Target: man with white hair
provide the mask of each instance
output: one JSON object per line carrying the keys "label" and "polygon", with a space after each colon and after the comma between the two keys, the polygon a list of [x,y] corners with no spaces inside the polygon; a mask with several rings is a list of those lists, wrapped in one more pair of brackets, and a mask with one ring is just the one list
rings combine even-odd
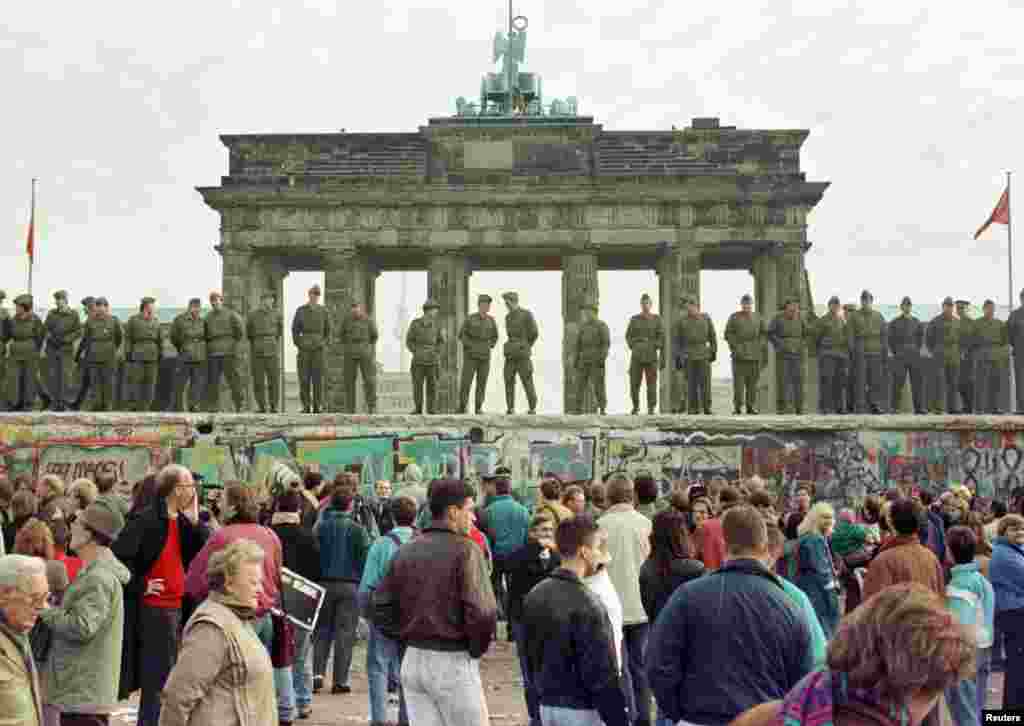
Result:
{"label": "man with white hair", "polygon": [[28,635],[42,610],[46,608],[50,593],[43,559],[21,555],[0,556],[0,682],[9,687],[0,688],[0,711],[4,722],[21,726],[39,726],[42,722],[42,710],[38,674],[29,642]]}

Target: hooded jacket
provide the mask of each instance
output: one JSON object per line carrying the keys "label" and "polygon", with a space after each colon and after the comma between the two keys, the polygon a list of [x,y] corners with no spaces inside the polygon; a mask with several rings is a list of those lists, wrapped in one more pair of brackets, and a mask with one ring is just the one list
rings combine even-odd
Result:
{"label": "hooded jacket", "polygon": [[98,558],[83,568],[66,592],[61,606],[42,611],[39,618],[52,630],[51,646],[46,662],[40,666],[45,703],[58,706],[67,713],[108,714],[117,710],[124,622],[124,586],[132,579],[129,570],[107,549],[103,547]]}

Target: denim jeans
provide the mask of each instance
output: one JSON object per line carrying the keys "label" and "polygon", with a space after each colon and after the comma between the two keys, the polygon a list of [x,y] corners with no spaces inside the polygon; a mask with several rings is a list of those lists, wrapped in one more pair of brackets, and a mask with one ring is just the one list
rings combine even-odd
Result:
{"label": "denim jeans", "polygon": [[[274,686],[277,699],[279,722],[292,722],[294,718],[294,694],[292,682],[292,667],[273,669]],[[272,653],[273,641],[273,627],[270,613],[267,613],[262,617],[252,621],[251,626],[268,651],[268,655]]]}
{"label": "denim jeans", "polygon": [[978,724],[984,723],[982,712],[985,708],[988,695],[988,684],[991,672],[991,656],[992,652],[991,648],[978,649],[976,682],[977,684],[977,702]]}
{"label": "denim jeans", "polygon": [[625,625],[623,629],[623,641],[624,659],[627,663],[632,687],[633,695],[632,699],[635,705],[635,711],[631,711],[636,724],[650,724],[652,695],[644,666],[644,656],[649,626],[647,622],[638,624]]}
{"label": "denim jeans", "polygon": [[[391,673],[400,667],[401,659],[400,644],[396,641],[388,638],[376,627],[371,624],[367,653],[367,674],[369,693],[371,723],[378,724],[387,721],[388,681]],[[404,696],[401,687],[399,687],[399,724],[409,724]]]}
{"label": "denim jeans", "polygon": [[977,683],[975,679],[964,679],[947,688],[945,692],[946,700],[954,726],[978,726],[978,702]]}
{"label": "denim jeans", "polygon": [[332,643],[334,647],[333,685],[337,687],[349,685],[349,674],[359,618],[357,599],[358,584],[335,580],[322,583],[326,589],[325,598],[321,611],[314,651],[314,675],[324,676]]}
{"label": "denim jeans", "polygon": [[521,622],[511,622],[510,626],[514,635],[523,683],[524,694],[526,702],[531,726],[540,726],[541,718],[536,689],[531,680],[526,654],[525,629]]}
{"label": "denim jeans", "polygon": [[578,709],[540,705],[541,720],[544,726],[603,726],[603,722],[598,711],[593,709]]}
{"label": "denim jeans", "polygon": [[308,709],[312,702],[312,662],[310,656],[313,641],[312,633],[296,626],[295,630],[296,650],[295,660],[291,669],[292,675],[292,682],[296,708],[300,710]]}
{"label": "denim jeans", "polygon": [[410,723],[420,726],[480,726],[484,723],[487,712],[479,670],[479,661],[470,657],[467,651],[444,652],[408,647],[403,658],[401,681],[406,700]]}

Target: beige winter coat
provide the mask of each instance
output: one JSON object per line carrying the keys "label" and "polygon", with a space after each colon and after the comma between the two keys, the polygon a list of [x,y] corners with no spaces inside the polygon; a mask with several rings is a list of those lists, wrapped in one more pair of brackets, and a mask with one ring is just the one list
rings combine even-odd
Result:
{"label": "beige winter coat", "polygon": [[41,711],[38,675],[30,652],[27,637],[16,633],[0,623],[0,726],[38,726],[41,722]]}

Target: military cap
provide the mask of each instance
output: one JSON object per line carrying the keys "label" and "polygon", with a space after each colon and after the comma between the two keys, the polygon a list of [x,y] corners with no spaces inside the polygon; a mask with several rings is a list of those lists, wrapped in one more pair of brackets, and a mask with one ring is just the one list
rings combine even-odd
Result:
{"label": "military cap", "polygon": [[319,285],[319,284],[315,284],[309,289],[308,293],[314,293],[318,295],[319,295],[323,292],[322,291]]}
{"label": "military cap", "polygon": [[983,304],[983,307],[991,306],[995,305],[994,301],[990,299],[986,299]]}
{"label": "military cap", "polygon": [[189,306],[196,305],[201,305],[202,303],[201,299],[197,297],[193,297],[188,302]]}
{"label": "military cap", "polygon": [[955,303],[954,302],[951,296],[946,296],[941,304],[944,306],[948,305],[951,306]]}
{"label": "military cap", "polygon": [[81,305],[84,307],[88,307],[95,304],[95,297],[91,296],[85,296],[81,301]]}
{"label": "military cap", "polygon": [[956,305],[959,306],[969,307],[971,304],[970,302],[966,300],[961,299],[956,301]]}
{"label": "military cap", "polygon": [[873,300],[873,295],[867,290],[863,290],[860,297],[861,301],[869,300]]}
{"label": "military cap", "polygon": [[150,296],[146,296],[141,299],[141,304],[144,305],[151,304],[155,304],[156,300],[156,299]]}
{"label": "military cap", "polygon": [[[647,293],[643,293],[640,300],[641,303],[648,303],[652,302],[652,300],[651,296]],[[1024,291],[1022,291],[1022,295],[1024,295]]]}
{"label": "military cap", "polygon": [[438,303],[433,298],[428,298],[425,302],[422,307],[424,311],[431,309],[439,309],[440,307]]}
{"label": "military cap", "polygon": [[100,296],[95,299],[95,304],[102,306],[108,306],[109,302],[106,297]]}
{"label": "military cap", "polygon": [[517,292],[510,291],[502,294],[503,299],[510,302],[517,303],[519,298]]}
{"label": "military cap", "polygon": [[492,296],[485,294],[479,294],[478,297],[478,303],[492,303]]}
{"label": "military cap", "polygon": [[745,294],[741,297],[740,302],[742,304],[753,304],[753,297],[749,294]]}
{"label": "military cap", "polygon": [[840,304],[840,299],[836,296],[834,295],[829,299],[828,304],[829,306],[833,305],[837,305]]}
{"label": "military cap", "polygon": [[911,298],[908,296],[904,296],[901,301],[901,305],[911,305],[912,303]]}
{"label": "military cap", "polygon": [[63,300],[68,301],[68,294],[66,290],[58,290],[53,294],[54,300]]}
{"label": "military cap", "polygon": [[14,299],[14,304],[20,306],[24,306],[31,307],[33,303],[33,299],[31,295],[26,294],[22,294]]}

